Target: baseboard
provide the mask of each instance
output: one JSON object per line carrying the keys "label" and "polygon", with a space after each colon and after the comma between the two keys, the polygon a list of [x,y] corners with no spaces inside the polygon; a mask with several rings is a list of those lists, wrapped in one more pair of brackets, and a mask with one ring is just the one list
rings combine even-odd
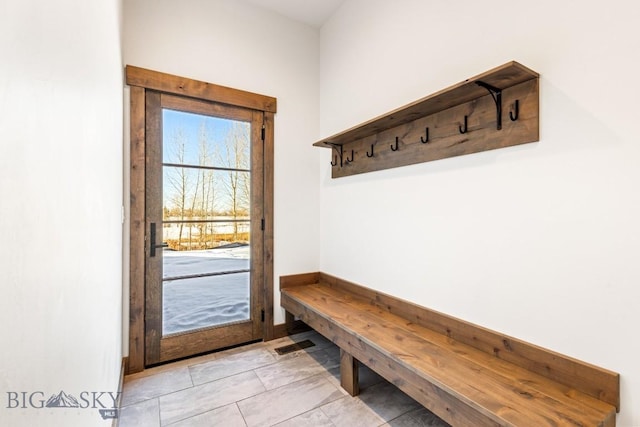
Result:
{"label": "baseboard", "polygon": [[295,320],[292,329],[288,332],[286,323],[274,325],[274,333],[273,338],[275,339],[280,338],[299,333],[311,330],[311,328],[303,322],[299,320]]}

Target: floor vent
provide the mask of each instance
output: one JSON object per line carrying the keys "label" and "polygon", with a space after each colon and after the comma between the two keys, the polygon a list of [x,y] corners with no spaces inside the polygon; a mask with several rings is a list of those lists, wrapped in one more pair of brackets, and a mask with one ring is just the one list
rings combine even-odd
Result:
{"label": "floor vent", "polygon": [[302,341],[274,349],[279,355],[282,355],[290,353],[310,347],[315,346],[313,342],[309,340]]}

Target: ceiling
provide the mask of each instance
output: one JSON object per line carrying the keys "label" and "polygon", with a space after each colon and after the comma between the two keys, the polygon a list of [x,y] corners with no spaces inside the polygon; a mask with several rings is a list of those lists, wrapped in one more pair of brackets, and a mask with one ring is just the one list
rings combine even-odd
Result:
{"label": "ceiling", "polygon": [[328,19],[346,0],[245,0],[247,2],[272,11],[289,18],[312,26],[318,28],[322,26]]}

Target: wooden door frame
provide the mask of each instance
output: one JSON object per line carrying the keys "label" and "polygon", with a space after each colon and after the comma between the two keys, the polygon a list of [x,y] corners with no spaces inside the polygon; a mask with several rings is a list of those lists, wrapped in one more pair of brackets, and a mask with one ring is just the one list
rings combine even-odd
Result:
{"label": "wooden door frame", "polygon": [[143,371],[145,366],[145,192],[146,155],[145,104],[147,90],[183,96],[256,110],[264,113],[264,232],[263,303],[265,315],[263,327],[263,339],[267,341],[274,338],[273,309],[274,275],[273,268],[273,251],[274,137],[274,116],[277,111],[277,102],[275,98],[155,71],[127,65],[125,70],[127,83],[130,87],[130,207],[129,326],[129,351],[127,367],[127,374]]}

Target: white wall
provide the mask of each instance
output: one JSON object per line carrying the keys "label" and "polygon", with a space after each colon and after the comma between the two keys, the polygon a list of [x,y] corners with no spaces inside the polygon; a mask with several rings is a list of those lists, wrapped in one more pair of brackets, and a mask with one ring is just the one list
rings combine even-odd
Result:
{"label": "white wall", "polygon": [[329,150],[317,149],[321,164],[321,270],[407,299],[621,373],[622,410],[617,419],[620,427],[640,426],[640,342],[634,329],[640,322],[640,220],[640,148],[638,130],[640,84],[637,78],[640,46],[640,5],[632,0],[616,0],[609,3],[543,0],[533,5],[502,1],[349,0],[321,30],[320,136],[328,136],[514,59],[541,73],[540,141],[533,144],[334,180],[330,179]]}
{"label": "white wall", "polygon": [[[278,276],[318,269],[318,219],[319,201],[317,180],[319,169],[316,153],[309,149],[309,144],[318,134],[318,30],[256,7],[235,0],[188,0],[179,2],[164,0],[129,0],[125,2],[124,61],[128,64],[276,97],[279,105],[275,118],[275,242],[274,252],[275,288],[275,324],[284,322],[283,312],[279,305]],[[125,344],[129,332],[125,326]]]}
{"label": "white wall", "polygon": [[2,205],[0,217],[0,284],[2,291],[0,304],[0,426],[98,426],[111,425],[100,417],[97,409],[45,409],[15,408],[8,393],[21,392],[34,393],[34,405],[62,390],[80,399],[81,392],[117,391],[122,354],[121,343],[121,289],[122,121],[122,69],[120,43],[121,7],[119,0],[95,2],[30,0],[0,2],[0,198]]}

